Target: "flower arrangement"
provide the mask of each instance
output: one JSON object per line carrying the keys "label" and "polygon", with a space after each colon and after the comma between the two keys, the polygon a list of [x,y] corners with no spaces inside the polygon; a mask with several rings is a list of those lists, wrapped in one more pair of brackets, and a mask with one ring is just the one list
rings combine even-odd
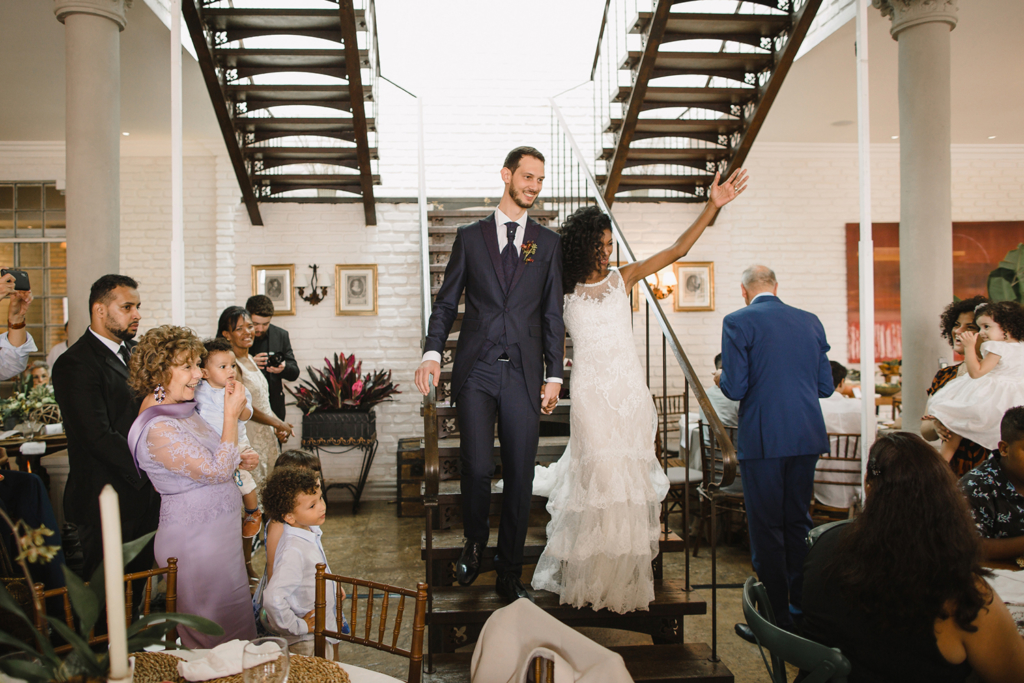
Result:
{"label": "flower arrangement", "polygon": [[306,416],[315,412],[366,412],[379,403],[392,400],[392,395],[401,393],[391,379],[391,371],[381,370],[361,376],[361,362],[353,355],[335,354],[333,364],[330,358],[324,358],[325,368],[319,371],[307,366],[309,381],[303,380],[297,388],[285,387],[295,399],[294,405],[298,406]]}
{"label": "flower arrangement", "polygon": [[[101,563],[87,584],[66,567],[62,567],[71,604],[79,621],[79,633],[75,632],[62,620],[47,616],[45,620],[73,649],[63,660],[56,653],[47,636],[36,628],[36,624],[24,611],[5,586],[0,585],[0,607],[28,624],[37,642],[37,648],[0,630],[0,643],[29,655],[31,660],[0,659],[0,671],[9,676],[32,683],[76,680],[82,675],[106,680],[109,664],[108,651],[95,652],[88,643],[90,633],[101,614],[105,598],[104,587],[104,567]],[[134,622],[127,628],[128,652],[138,652],[151,645],[161,645],[169,649],[176,646],[163,640],[167,633],[180,624],[209,635],[223,635],[220,625],[202,617],[173,613],[152,613]],[[15,524],[0,510],[0,516],[14,532],[20,552],[16,559],[31,587],[33,583],[26,562],[48,562],[54,558],[61,547],[47,545],[46,538],[55,533],[44,526],[34,530],[20,520]],[[125,564],[134,559],[154,536],[155,532],[122,545],[122,551]],[[33,607],[37,614],[45,614],[45,608],[36,593],[32,591]]]}
{"label": "flower arrangement", "polygon": [[0,402],[0,412],[5,422],[12,418],[18,422],[26,421],[33,412],[41,409],[48,405],[56,405],[52,384],[41,385],[33,387],[23,384],[18,389],[11,397]]}

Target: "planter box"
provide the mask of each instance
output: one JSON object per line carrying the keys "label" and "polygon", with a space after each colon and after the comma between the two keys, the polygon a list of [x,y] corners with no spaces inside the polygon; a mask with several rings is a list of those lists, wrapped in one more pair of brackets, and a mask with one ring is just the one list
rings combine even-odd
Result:
{"label": "planter box", "polygon": [[376,441],[375,412],[372,408],[369,412],[316,412],[303,416],[301,445],[304,449],[320,446],[354,446],[367,445]]}

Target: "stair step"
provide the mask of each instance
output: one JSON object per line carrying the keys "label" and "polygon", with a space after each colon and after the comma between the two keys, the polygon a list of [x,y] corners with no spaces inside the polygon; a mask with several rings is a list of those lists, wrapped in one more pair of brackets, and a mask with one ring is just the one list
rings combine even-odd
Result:
{"label": "stair step", "polygon": [[[722,662],[710,662],[711,648],[703,643],[621,646],[608,648],[622,656],[626,668],[633,680],[640,683],[732,683],[735,677]],[[469,683],[472,653],[434,654],[433,659],[434,673],[424,673],[424,683]]]}
{"label": "stair step", "polygon": [[[345,111],[351,111],[351,97],[348,85],[287,85],[247,84],[233,83],[223,87],[227,96],[232,102],[246,102],[248,112],[279,106],[320,106]],[[373,101],[372,86],[367,85],[363,87],[363,102]]]}
{"label": "stair step", "polygon": [[[674,52],[658,51],[650,79],[682,75],[697,75],[716,76],[742,82],[746,73],[759,73],[774,66],[774,56],[770,53],[732,52]],[[630,51],[619,67],[630,70],[638,68],[643,52],[639,51]]]}
{"label": "stair step", "polygon": [[[568,444],[569,436],[541,436],[539,440],[537,456],[560,456]],[[461,444],[461,439],[457,437],[442,438],[438,440],[438,444],[439,452],[457,452]],[[494,455],[500,454],[500,446],[498,438],[494,438]]]}
{"label": "stair step", "polygon": [[[355,147],[244,147],[243,153],[247,159],[263,161],[263,169],[269,169],[286,165],[314,163],[350,167],[358,170],[358,162],[357,151]],[[378,159],[377,148],[370,147],[370,159]]]}
{"label": "stair step", "polygon": [[[465,541],[463,529],[435,530],[432,535],[433,546],[432,550],[433,558],[441,560],[458,559],[463,549]],[[539,557],[547,542],[546,527],[530,527],[527,532],[524,554],[525,557]],[[671,531],[667,535],[663,531],[660,543],[662,552],[679,552],[683,550],[683,539]],[[498,540],[498,530],[492,527],[484,554],[487,559],[494,556]],[[426,534],[424,530],[421,534],[421,559],[426,560]]]}
{"label": "stair step", "polygon": [[[731,155],[731,150],[725,147],[689,148],[647,148],[629,147],[627,151],[626,167],[651,164],[659,164],[682,165],[706,171],[706,164],[719,162],[728,159]],[[599,159],[610,160],[614,152],[614,148],[604,148],[603,152]]]}
{"label": "stair step", "polygon": [[[568,605],[559,604],[559,595],[546,591],[531,591],[537,605],[559,620],[571,626],[603,625],[639,619],[649,622],[660,617],[674,617],[707,614],[707,604],[697,591],[686,591],[684,580],[654,580],[655,599],[649,606],[649,610],[620,615],[606,610],[596,611],[588,607],[579,609]],[[493,586],[474,585],[466,587],[435,587],[432,592],[432,610],[427,616],[429,624],[456,623],[483,623],[492,612],[506,604],[496,593]]]}
{"label": "stair step", "polygon": [[[745,103],[757,96],[757,90],[752,87],[668,87],[648,86],[640,111],[669,107],[682,107],[699,108],[731,113],[731,106]],[[620,85],[612,102],[626,103],[632,92],[632,87]]]}
{"label": "stair step", "polygon": [[[271,175],[255,174],[253,178],[254,184],[262,188],[269,188],[269,194],[277,194],[288,191],[303,189],[323,189],[338,190],[353,193],[362,194],[361,176],[357,174],[293,174]],[[374,184],[380,184],[380,176],[375,174],[372,178]]]}
{"label": "stair step", "polygon": [[[461,503],[461,485],[460,480],[456,479],[440,480],[438,487],[438,498],[439,504],[457,504]],[[491,499],[492,503],[501,502],[502,491],[496,487],[498,479],[491,482]],[[533,503],[542,503],[548,500],[544,497],[540,496],[532,496]],[[425,483],[421,487],[421,494],[424,493]]]}
{"label": "stair step", "polygon": [[[494,213],[493,207],[483,209],[459,210],[434,210],[428,211],[428,220],[430,224],[430,232],[434,232],[435,228],[446,227],[456,228],[490,216]],[[528,216],[542,225],[547,226],[558,219],[558,212],[553,210],[529,209]]]}
{"label": "stair step", "polygon": [[347,73],[343,49],[259,49],[237,48],[214,48],[214,58],[223,69],[237,69],[237,79],[272,73],[289,72],[307,72],[347,79]]}
{"label": "stair step", "polygon": [[[452,369],[449,367],[443,367],[441,371],[441,381],[450,381],[452,376]],[[566,382],[570,378],[572,367],[564,367],[563,370],[563,378]]]}
{"label": "stair step", "polygon": [[[340,117],[321,118],[305,117],[235,117],[234,122],[235,126],[240,132],[253,134],[255,143],[271,139],[289,136],[312,135],[340,139],[354,142],[355,136],[353,119]],[[371,131],[375,130],[375,120],[367,117],[367,130]]]}
{"label": "stair step", "polygon": [[[658,137],[692,137],[717,142],[718,135],[727,135],[737,131],[741,128],[742,124],[738,119],[732,118],[706,119],[685,119],[641,118],[637,121],[633,139],[642,139]],[[616,133],[621,129],[622,121],[619,117],[610,120],[605,133]]]}
{"label": "stair step", "polygon": [[[621,174],[618,190],[620,192],[645,189],[660,189],[676,191],[695,195],[698,188],[710,186],[714,175],[659,175]],[[597,176],[597,183],[605,183],[605,175]]]}
{"label": "stair step", "polygon": [[[341,31],[340,16],[337,9],[261,9],[239,8],[202,8],[201,14],[210,31],[223,31],[227,33],[227,40],[231,42],[252,37],[272,35],[297,35],[323,39],[339,43],[343,40]],[[355,9],[356,26],[361,29],[365,27],[365,10]]]}
{"label": "stair step", "polygon": [[[436,404],[436,413],[438,417],[457,417],[457,408],[448,402],[445,402]],[[560,399],[552,414],[568,414],[571,406],[571,399]]]}
{"label": "stair step", "polygon": [[[745,43],[758,47],[762,37],[774,37],[791,26],[791,17],[786,14],[740,14],[688,13],[670,12],[667,18],[662,44],[685,40],[708,39]],[[645,34],[648,30],[653,13],[648,11],[639,12],[629,32],[635,34]]]}

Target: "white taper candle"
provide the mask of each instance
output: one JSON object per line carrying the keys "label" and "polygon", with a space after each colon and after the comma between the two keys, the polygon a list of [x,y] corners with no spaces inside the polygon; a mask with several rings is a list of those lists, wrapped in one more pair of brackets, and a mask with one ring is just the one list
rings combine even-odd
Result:
{"label": "white taper candle", "polygon": [[101,519],[107,620],[108,626],[110,671],[108,676],[112,680],[120,680],[129,678],[129,670],[127,644],[122,541],[118,494],[109,484],[103,488],[99,497],[99,503]]}

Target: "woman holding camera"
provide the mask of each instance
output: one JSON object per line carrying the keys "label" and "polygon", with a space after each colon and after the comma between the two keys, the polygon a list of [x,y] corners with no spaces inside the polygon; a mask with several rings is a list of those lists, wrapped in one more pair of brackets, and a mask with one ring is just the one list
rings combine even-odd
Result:
{"label": "woman holding camera", "polygon": [[277,418],[270,405],[268,384],[249,352],[255,338],[254,326],[246,309],[239,306],[233,306],[223,310],[218,323],[217,336],[228,339],[235,355],[242,382],[252,395],[253,418],[246,428],[251,447],[260,454],[260,464],[252,473],[257,486],[261,487],[278,454],[278,435],[284,438],[293,434],[292,426]]}

